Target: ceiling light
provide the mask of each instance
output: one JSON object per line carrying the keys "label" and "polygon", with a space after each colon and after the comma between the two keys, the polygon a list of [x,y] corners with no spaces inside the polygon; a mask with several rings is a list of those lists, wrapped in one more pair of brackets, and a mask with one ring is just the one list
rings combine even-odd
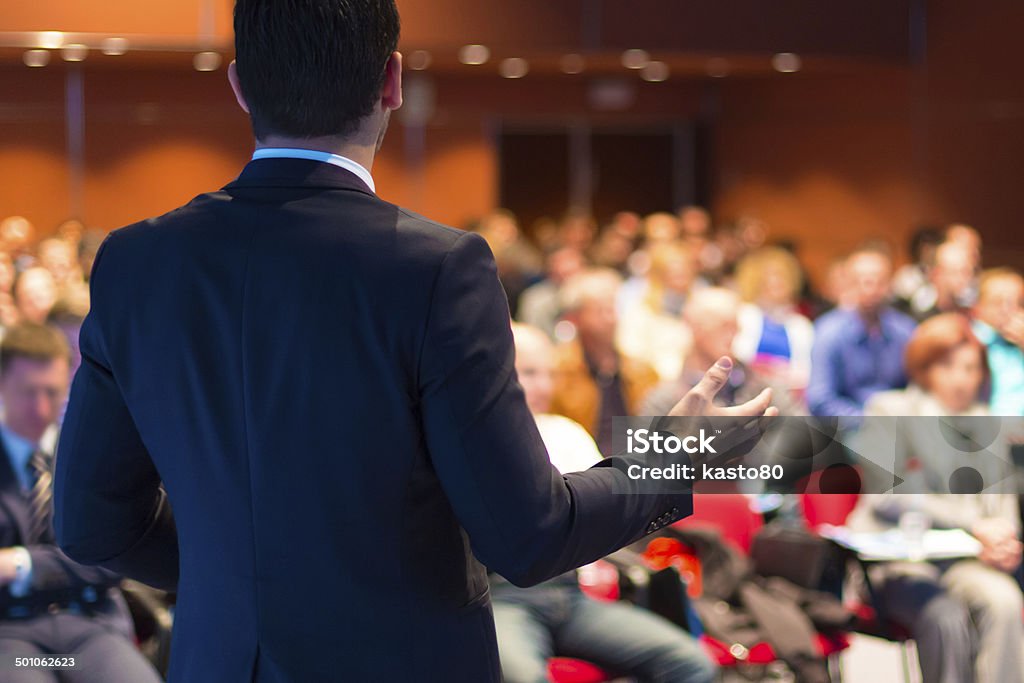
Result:
{"label": "ceiling light", "polygon": [[26,66],[33,67],[44,67],[50,62],[50,53],[48,50],[38,49],[32,49],[26,51],[23,55],[23,61]]}
{"label": "ceiling light", "polygon": [[624,52],[621,59],[623,66],[629,69],[642,69],[650,62],[650,56],[647,51],[640,49],[631,49]]}
{"label": "ceiling light", "polygon": [[570,74],[580,74],[585,68],[585,60],[580,54],[566,54],[560,60],[560,68],[563,73]]}
{"label": "ceiling light", "polygon": [[117,56],[125,54],[128,49],[129,43],[127,39],[120,37],[110,37],[103,40],[101,44],[101,50],[104,55],[113,56]]}
{"label": "ceiling light", "polygon": [[86,58],[89,48],[83,44],[74,43],[65,45],[61,48],[62,57],[65,61],[72,62],[81,62]]}
{"label": "ceiling light", "polygon": [[421,71],[427,69],[432,62],[432,57],[431,53],[425,50],[417,50],[409,54],[408,61],[409,68],[415,71]]}
{"label": "ceiling light", "polygon": [[473,44],[464,46],[459,50],[459,59],[463,64],[470,65],[481,65],[486,63],[490,58],[490,50],[484,45]]}
{"label": "ceiling light", "polygon": [[221,56],[218,52],[210,51],[204,51],[196,54],[193,59],[193,65],[196,70],[202,72],[210,72],[218,69],[222,60]]}
{"label": "ceiling light", "polygon": [[499,66],[499,72],[504,78],[515,79],[524,77],[529,72],[529,66],[528,61],[522,58],[515,57],[502,60]]}
{"label": "ceiling light", "polygon": [[802,62],[799,56],[793,53],[778,53],[772,57],[772,65],[775,70],[782,73],[791,73],[798,72],[802,66]]}
{"label": "ceiling light", "polygon": [[662,82],[668,79],[670,71],[667,64],[660,61],[651,61],[640,72],[641,76],[645,81],[652,82]]}
{"label": "ceiling light", "polygon": [[37,42],[39,47],[49,49],[58,49],[63,43],[63,33],[59,31],[45,31],[37,33]]}

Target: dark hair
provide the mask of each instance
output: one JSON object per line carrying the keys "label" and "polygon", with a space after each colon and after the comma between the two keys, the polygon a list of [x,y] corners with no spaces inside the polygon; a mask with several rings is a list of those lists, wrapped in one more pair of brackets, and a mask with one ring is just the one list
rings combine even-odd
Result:
{"label": "dark hair", "polygon": [[383,86],[388,58],[397,48],[400,26],[398,11],[394,0],[237,0],[234,12],[236,65],[240,86],[249,107],[254,133],[257,139],[276,134],[305,138],[333,136],[344,137],[354,133],[361,120],[371,113]]}
{"label": "dark hair", "polygon": [[927,246],[937,247],[943,240],[942,231],[938,228],[931,226],[923,226],[916,229],[911,236],[908,244],[911,259],[916,262],[921,261],[923,249]]}
{"label": "dark hair", "polygon": [[0,345],[0,375],[6,374],[12,362],[19,357],[39,361],[49,361],[62,358],[66,360],[70,360],[70,350],[67,340],[62,332],[51,326],[32,323],[20,323],[7,329]]}

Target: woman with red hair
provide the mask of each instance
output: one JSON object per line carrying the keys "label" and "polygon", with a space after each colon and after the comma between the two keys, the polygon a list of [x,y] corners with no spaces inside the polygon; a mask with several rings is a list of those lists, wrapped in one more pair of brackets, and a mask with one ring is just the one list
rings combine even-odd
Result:
{"label": "woman with red hair", "polygon": [[[904,390],[877,393],[865,406],[866,419],[857,443],[858,452],[872,457],[895,452],[893,469],[904,481],[887,493],[862,495],[847,524],[857,530],[882,530],[913,525],[928,528],[963,529],[979,540],[982,552],[976,557],[928,562],[890,562],[874,566],[871,575],[888,615],[909,628],[916,642],[924,681],[943,683],[1024,681],[1024,658],[1021,653],[1024,601],[1014,574],[1021,562],[1020,520],[1015,497],[1006,487],[1010,470],[1005,441],[998,434],[1003,424],[984,419],[990,413],[980,398],[989,375],[985,349],[963,315],[950,313],[936,316],[919,325],[905,349],[905,366],[911,384]],[[933,420],[912,419],[927,416],[944,418]],[[964,443],[952,444],[960,436]]]}

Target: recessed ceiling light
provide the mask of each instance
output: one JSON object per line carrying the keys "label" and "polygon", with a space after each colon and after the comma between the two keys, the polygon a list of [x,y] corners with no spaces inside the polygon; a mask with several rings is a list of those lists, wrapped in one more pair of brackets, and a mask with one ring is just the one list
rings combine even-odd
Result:
{"label": "recessed ceiling light", "polygon": [[65,45],[61,49],[61,55],[64,60],[70,62],[81,62],[86,58],[89,49],[87,45],[74,43]]}
{"label": "recessed ceiling light", "polygon": [[432,62],[432,57],[431,53],[425,50],[417,50],[410,53],[407,62],[411,70],[420,71],[427,69]]}
{"label": "recessed ceiling light", "polygon": [[486,46],[477,44],[470,44],[462,47],[459,52],[459,59],[463,64],[470,65],[481,65],[486,63],[490,58],[490,51]]}
{"label": "recessed ceiling light", "polygon": [[586,68],[585,60],[580,54],[566,54],[560,60],[560,68],[563,73],[570,74],[579,74]]}
{"label": "recessed ceiling light", "polygon": [[772,65],[775,70],[782,73],[792,73],[800,71],[802,64],[800,57],[795,53],[779,53],[773,56],[772,61]]}
{"label": "recessed ceiling light", "polygon": [[129,45],[129,41],[122,37],[110,37],[103,40],[101,44],[101,50],[104,55],[113,56],[118,56],[126,53]]}
{"label": "recessed ceiling light", "polygon": [[218,69],[222,61],[222,57],[218,52],[212,51],[205,51],[196,54],[193,59],[193,65],[196,70],[202,72],[210,72]]}
{"label": "recessed ceiling light", "polygon": [[528,61],[522,58],[515,57],[502,60],[499,66],[499,72],[504,78],[515,79],[524,77],[529,72],[529,66]]}
{"label": "recessed ceiling light", "polygon": [[39,47],[49,49],[57,49],[63,44],[64,34],[59,31],[45,31],[37,33],[37,42]]}
{"label": "recessed ceiling light", "polygon": [[623,66],[629,69],[643,69],[650,61],[650,56],[647,51],[640,49],[631,49],[625,51],[622,55],[622,62]]}
{"label": "recessed ceiling light", "polygon": [[641,76],[645,81],[652,82],[662,82],[668,79],[670,71],[666,63],[659,61],[650,61],[640,72]]}
{"label": "recessed ceiling light", "polygon": [[23,61],[26,66],[37,68],[46,66],[50,60],[50,53],[48,50],[40,49],[32,49],[26,51],[23,55]]}

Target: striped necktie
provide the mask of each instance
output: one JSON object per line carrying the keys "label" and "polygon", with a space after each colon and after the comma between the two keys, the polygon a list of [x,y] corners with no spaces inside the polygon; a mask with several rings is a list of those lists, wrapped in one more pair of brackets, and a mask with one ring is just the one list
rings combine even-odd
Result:
{"label": "striped necktie", "polygon": [[47,542],[50,536],[50,532],[52,497],[52,475],[50,471],[50,456],[45,452],[38,449],[32,455],[28,463],[34,484],[29,495],[30,504],[29,543],[35,544]]}

